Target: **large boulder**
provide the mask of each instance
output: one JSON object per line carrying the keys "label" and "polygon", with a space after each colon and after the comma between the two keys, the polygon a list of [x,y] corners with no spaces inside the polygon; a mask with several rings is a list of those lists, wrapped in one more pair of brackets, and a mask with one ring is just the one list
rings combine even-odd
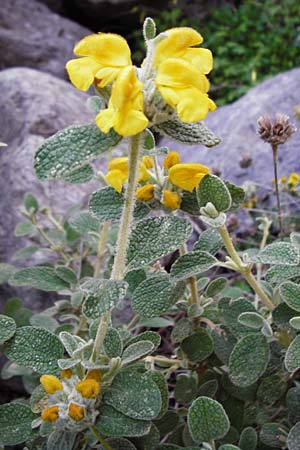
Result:
{"label": "large boulder", "polygon": [[38,69],[43,71],[63,78],[67,78],[65,67],[66,62],[73,57],[73,50],[74,44],[84,36],[90,34],[91,31],[78,24],[51,12],[47,6],[35,0],[9,0],[1,3],[0,14],[0,52],[1,56],[0,61],[0,69],[18,66],[24,66]]}
{"label": "large boulder", "polygon": [[[165,139],[163,143],[171,148],[180,150],[184,161],[200,162],[221,171],[222,175],[235,183],[240,184],[247,180],[251,180],[262,184],[271,186],[271,180],[273,176],[272,153],[269,145],[263,142],[257,134],[257,118],[266,113],[273,114],[277,112],[288,114],[297,127],[297,121],[294,116],[294,107],[300,103],[300,69],[295,69],[278,75],[249,90],[247,94],[232,104],[221,107],[214,112],[209,114],[205,121],[206,125],[218,135],[223,141],[215,148],[204,148],[197,146],[185,147]],[[287,176],[294,171],[300,171],[300,160],[299,156],[300,140],[299,129],[288,142],[279,149],[279,174]],[[241,167],[241,161],[249,157],[252,158],[252,164],[245,168]]]}
{"label": "large boulder", "polygon": [[87,95],[78,91],[70,84],[51,75],[30,69],[22,68],[14,68],[0,72],[0,108],[2,112],[0,124],[0,141],[7,143],[7,147],[1,148],[0,157],[0,261],[10,262],[15,251],[26,244],[25,238],[18,238],[14,236],[14,228],[19,221],[23,221],[20,211],[23,201],[23,197],[26,192],[32,192],[39,198],[41,204],[53,207],[56,212],[60,212],[87,199],[89,193],[97,188],[98,183],[92,182],[82,185],[66,185],[61,182],[41,182],[36,178],[33,167],[33,156],[37,148],[45,139],[61,129],[74,123],[84,123],[93,121],[93,115],[86,106]]}

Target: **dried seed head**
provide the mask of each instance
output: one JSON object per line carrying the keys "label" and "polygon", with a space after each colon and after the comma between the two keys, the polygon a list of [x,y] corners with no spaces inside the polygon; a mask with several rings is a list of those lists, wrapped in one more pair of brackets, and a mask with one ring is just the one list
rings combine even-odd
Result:
{"label": "dried seed head", "polygon": [[258,133],[262,140],[273,145],[280,145],[285,143],[293,134],[296,130],[295,125],[291,124],[287,115],[278,113],[273,118],[268,115],[261,116],[258,120]]}

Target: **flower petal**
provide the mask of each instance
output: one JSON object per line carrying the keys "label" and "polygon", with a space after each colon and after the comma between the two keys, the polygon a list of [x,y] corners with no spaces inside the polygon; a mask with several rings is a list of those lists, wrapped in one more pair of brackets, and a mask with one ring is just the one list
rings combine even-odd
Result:
{"label": "flower petal", "polygon": [[189,48],[184,54],[184,60],[185,60],[194,66],[200,73],[204,74],[208,74],[213,68],[213,58],[212,53],[209,49],[203,48]]}
{"label": "flower petal", "polygon": [[169,59],[161,63],[159,66],[156,78],[156,84],[165,86],[174,87],[182,87],[193,86],[199,89],[204,92],[207,92],[209,88],[209,83],[207,79],[204,74],[199,74],[199,72],[193,65],[188,62],[181,59],[172,58],[174,59]]}
{"label": "flower petal", "polygon": [[120,73],[122,69],[113,67],[103,67],[99,69],[95,75],[96,81],[97,86],[101,88],[112,82],[117,78]]}
{"label": "flower petal", "polygon": [[95,121],[100,130],[104,133],[108,133],[109,131],[113,126],[114,114],[114,110],[110,108],[108,108],[99,112],[95,118]]}
{"label": "flower petal", "polygon": [[141,111],[133,110],[121,110],[116,114],[114,124],[114,128],[116,132],[122,136],[126,137],[135,135],[139,133],[145,129],[148,124],[148,120],[146,116]]}
{"label": "flower petal", "polygon": [[170,168],[168,178],[171,183],[176,186],[180,187],[182,189],[192,192],[194,188],[198,186],[199,182],[204,176],[210,172],[208,167],[200,164],[194,163],[180,163],[175,165]]}
{"label": "flower petal", "polygon": [[123,184],[127,177],[124,180],[124,174],[119,170],[115,169],[108,172],[105,177],[106,181],[118,192],[121,193]]}
{"label": "flower petal", "polygon": [[115,169],[119,170],[126,175],[127,178],[128,174],[128,167],[129,161],[128,157],[116,157],[109,161],[108,168],[110,170],[115,170]]}
{"label": "flower petal", "polygon": [[98,62],[105,66],[124,67],[131,64],[131,52],[126,40],[121,36],[111,33],[101,33],[90,35],[85,37],[75,46],[74,51],[75,54],[81,56],[89,56],[94,58]]}
{"label": "flower petal", "polygon": [[87,91],[93,82],[96,72],[100,69],[100,65],[93,59],[88,57],[83,57],[85,58],[81,58],[70,60],[66,65],[66,69],[68,73],[69,77],[71,81],[78,89],[83,91]]}
{"label": "flower petal", "polygon": [[166,31],[167,37],[158,44],[156,48],[154,60],[153,62],[155,67],[163,61],[168,58],[177,57],[182,57],[182,55],[189,47],[197,45],[202,43],[203,39],[201,35],[195,30],[191,28],[187,27],[178,27]]}
{"label": "flower petal", "polygon": [[208,113],[210,104],[210,100],[207,94],[205,94],[194,88],[186,89],[181,91],[180,99],[177,105],[177,112],[179,117],[182,122],[191,123],[199,121],[205,119]]}

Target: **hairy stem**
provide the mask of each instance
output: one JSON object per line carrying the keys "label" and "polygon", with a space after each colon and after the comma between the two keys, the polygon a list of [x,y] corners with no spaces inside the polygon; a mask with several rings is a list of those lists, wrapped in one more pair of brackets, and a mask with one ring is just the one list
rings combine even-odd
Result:
{"label": "hairy stem", "polygon": [[[189,285],[191,295],[189,301],[189,306],[193,305],[194,304],[199,304],[198,290],[197,283],[197,278],[194,276],[192,276],[187,279],[187,282]],[[186,244],[185,244],[180,247],[180,255],[183,255],[188,253],[187,250]]]}
{"label": "hairy stem", "polygon": [[106,222],[102,225],[99,239],[97,251],[97,258],[94,271],[94,278],[98,278],[102,264],[105,252],[107,242],[109,227],[110,222]]}
{"label": "hairy stem", "polygon": [[241,274],[259,297],[265,306],[271,311],[274,309],[274,305],[255,279],[251,271],[250,267],[244,264],[236,251],[227,229],[226,226],[218,227],[218,230],[223,240],[225,246],[229,255],[236,266],[236,270],[241,273]]}
{"label": "hairy stem", "polygon": [[273,155],[274,172],[275,186],[276,197],[277,203],[277,207],[278,219],[280,231],[280,235],[282,235],[283,231],[282,217],[282,213],[280,199],[279,189],[278,172],[278,145],[274,144],[272,145]]}
{"label": "hairy stem", "polygon": [[[113,280],[121,280],[124,278],[124,274],[126,263],[127,250],[133,217],[135,202],[135,194],[138,176],[140,153],[140,135],[136,135],[131,138],[131,146],[129,154],[129,174],[124,206],[121,218],[116,247],[116,253],[110,279]],[[97,332],[91,357],[92,362],[96,362],[105,338],[106,334],[111,318],[111,311],[107,311],[101,318]]]}
{"label": "hairy stem", "polygon": [[97,438],[98,440],[106,450],[112,450],[112,448],[108,443],[106,440],[99,431],[93,424],[91,427],[91,430]]}
{"label": "hairy stem", "polygon": [[128,183],[125,198],[125,202],[120,223],[116,248],[116,253],[113,267],[111,275],[111,280],[122,280],[123,278],[126,265],[126,260],[127,250],[133,217],[135,202],[135,194],[138,176],[140,153],[140,135],[136,135],[131,138],[131,150],[129,154],[129,172]]}

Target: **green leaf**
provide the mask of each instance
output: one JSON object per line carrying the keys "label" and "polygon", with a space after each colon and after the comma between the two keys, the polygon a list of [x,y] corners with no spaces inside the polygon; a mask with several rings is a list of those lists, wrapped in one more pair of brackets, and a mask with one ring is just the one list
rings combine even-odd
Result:
{"label": "green leaf", "polygon": [[205,207],[209,202],[213,204],[218,212],[222,212],[227,211],[231,206],[231,198],[230,193],[225,183],[221,179],[214,175],[210,175],[208,174],[203,177],[198,186],[197,190],[197,194],[198,202],[200,207]]}
{"label": "green leaf", "polygon": [[276,265],[284,265],[293,266],[299,264],[299,253],[298,249],[291,244],[286,242],[276,242],[266,246],[257,254],[248,259],[251,261],[251,262]]}
{"label": "green leaf", "polygon": [[13,257],[13,261],[18,261],[23,260],[30,257],[41,249],[37,246],[28,246],[16,252]]}
{"label": "green leaf", "polygon": [[105,338],[104,343],[104,348],[106,355],[110,358],[114,358],[119,357],[122,355],[123,349],[123,345],[121,337],[117,329],[115,328],[108,328]]}
{"label": "green leaf", "polygon": [[[93,216],[101,222],[111,220],[115,221],[120,219],[122,212],[124,204],[124,197],[122,193],[118,193],[113,187],[107,186],[93,193],[90,199],[89,204],[90,211]],[[144,218],[150,211],[149,206],[145,203],[141,202],[137,202],[134,212],[134,218],[137,220]]]}
{"label": "green leaf", "polygon": [[229,191],[231,198],[232,202],[231,209],[234,208],[238,208],[240,204],[244,202],[245,198],[245,193],[244,189],[240,187],[233,184],[226,180],[223,180],[225,184]]}
{"label": "green leaf", "polygon": [[105,402],[124,414],[134,419],[145,420],[151,420],[159,415],[161,408],[161,395],[156,383],[153,380],[147,373],[143,374],[130,370],[126,370],[121,372],[115,377],[111,386],[105,395],[104,400]]}
{"label": "green leaf", "polygon": [[227,283],[227,279],[222,277],[220,277],[210,282],[205,291],[205,295],[208,297],[214,297],[220,293],[226,287]]}
{"label": "green leaf", "polygon": [[33,194],[29,193],[25,193],[24,198],[24,205],[27,211],[36,213],[38,211],[39,207],[38,201],[36,197]]}
{"label": "green leaf", "polygon": [[286,402],[289,413],[289,418],[292,423],[299,422],[300,420],[300,391],[299,387],[293,387],[288,390],[286,397]]}
{"label": "green leaf", "polygon": [[289,432],[287,440],[287,446],[289,450],[300,450],[300,421],[293,426]]}
{"label": "green leaf", "polygon": [[174,395],[177,402],[182,403],[189,403],[193,401],[197,396],[197,383],[194,377],[183,375],[179,375],[177,379],[177,380],[174,391]]}
{"label": "green leaf", "polygon": [[[107,442],[112,450],[136,450],[136,448],[131,441],[121,437],[116,437],[118,438],[109,438],[108,437]],[[107,447],[105,447],[102,445],[99,446],[101,447],[97,447],[98,449],[99,450],[107,450]]]}
{"label": "green leaf", "polygon": [[299,250],[300,250],[300,233],[294,232],[293,231],[290,235],[290,239],[292,244]]}
{"label": "green leaf", "polygon": [[257,393],[257,399],[266,405],[270,405],[274,403],[279,400],[286,390],[287,386],[286,382],[277,374],[273,374],[263,379],[258,388]]}
{"label": "green leaf", "polygon": [[284,282],[288,279],[291,279],[300,277],[300,266],[294,266],[276,265],[278,266],[273,266],[269,268],[266,274],[266,281],[270,283],[280,283]]}
{"label": "green leaf", "polygon": [[14,231],[15,236],[19,237],[26,236],[31,234],[36,230],[30,222],[23,222],[18,224],[17,224]]}
{"label": "green leaf", "polygon": [[18,328],[13,338],[4,345],[4,352],[8,359],[21,365],[30,368],[39,373],[53,373],[58,369],[57,362],[58,359],[62,358],[64,351],[62,344],[56,336],[44,329],[36,327],[27,326]]}
{"label": "green leaf", "polygon": [[4,315],[0,315],[0,345],[11,338],[15,333],[16,329],[16,324],[13,318]]}
{"label": "green leaf", "polygon": [[132,338],[127,344],[127,346],[133,344],[137,342],[144,341],[150,341],[154,345],[155,349],[160,346],[161,340],[161,336],[157,333],[153,331],[146,331]]}
{"label": "green leaf", "polygon": [[197,442],[209,442],[209,441],[221,438],[229,431],[230,425],[227,415],[222,405],[215,400],[207,397],[199,397],[198,399],[194,400],[188,412],[188,426],[193,440]]}
{"label": "green leaf", "polygon": [[93,232],[98,232],[100,223],[97,219],[92,216],[89,212],[85,211],[83,211],[69,219],[68,222],[71,228],[81,235],[87,234],[88,233],[92,231]]}
{"label": "green leaf", "polygon": [[59,132],[44,141],[35,154],[35,162],[34,167],[38,178],[42,180],[63,179],[84,166],[86,167],[86,163],[94,159],[103,153],[116,146],[122,138],[112,131],[106,134],[102,133],[95,124],[85,124],[83,125],[74,125]]}
{"label": "green leaf", "polygon": [[170,282],[170,278],[168,274],[159,274],[147,279],[141,283],[139,285],[133,293],[132,302],[132,306],[133,310],[144,318],[153,318],[167,311],[177,300],[177,285],[175,285]]}
{"label": "green leaf", "polygon": [[221,310],[221,314],[222,320],[225,326],[229,329],[231,333],[238,337],[244,334],[250,332],[243,325],[239,323],[238,318],[242,313],[254,312],[255,314],[256,310],[253,304],[249,301],[243,298],[235,300],[231,300],[230,298],[224,298],[219,303],[219,309]]}
{"label": "green leaf", "polygon": [[132,362],[140,359],[143,357],[148,355],[152,353],[154,349],[154,345],[149,341],[141,341],[133,344],[127,347],[124,351],[122,357],[122,365],[126,365]]}
{"label": "green leaf", "polygon": [[284,442],[285,438],[285,434],[282,429],[282,425],[279,423],[264,423],[261,428],[259,436],[262,443],[273,449],[282,448],[282,443]]}
{"label": "green leaf", "polygon": [[300,312],[300,287],[298,284],[288,281],[280,285],[279,290],[282,299],[289,307],[298,312]]}
{"label": "green leaf", "polygon": [[6,283],[13,274],[15,273],[17,269],[13,266],[9,264],[4,263],[0,263],[0,285]]}
{"label": "green leaf", "polygon": [[192,192],[184,191],[182,191],[181,201],[180,206],[180,210],[181,210],[193,216],[197,216],[197,218],[200,214],[200,209],[198,203],[196,192],[194,189]]}
{"label": "green leaf", "polygon": [[172,266],[170,274],[171,274],[171,277],[176,278],[179,282],[179,280],[183,280],[197,274],[204,272],[208,270],[218,263],[217,259],[213,256],[206,252],[200,251],[193,251],[182,256],[178,258]]}
{"label": "green leaf", "polygon": [[139,269],[128,272],[127,273],[124,279],[128,284],[128,287],[127,294],[131,296],[139,284],[146,279],[146,273],[144,269]]}
{"label": "green leaf", "polygon": [[185,243],[192,231],[192,226],[190,222],[182,218],[173,216],[174,217],[155,217],[144,220],[137,223],[131,234],[127,257],[127,263],[129,264],[130,270],[139,268],[142,266],[149,264],[179,248],[184,243]]}
{"label": "green leaf", "polygon": [[[229,363],[229,376],[232,382],[238,386],[245,387],[250,385],[259,379],[259,378],[265,371],[269,361],[269,348],[265,337],[259,334],[250,334],[245,336],[237,342],[230,356]],[[248,358],[250,354],[252,358]]]}
{"label": "green leaf", "polygon": [[[65,331],[63,331],[59,334],[59,338],[68,354],[72,357],[75,351],[79,348],[80,344],[80,342],[77,337]],[[83,344],[84,342],[83,340],[81,343]]]}
{"label": "green leaf", "polygon": [[173,410],[168,410],[163,416],[158,419],[155,420],[155,424],[159,430],[160,432],[161,437],[163,437],[168,434],[176,428],[178,424],[179,420],[178,414]]}
{"label": "green leaf", "polygon": [[240,448],[234,445],[230,444],[226,444],[222,445],[220,448],[219,446],[219,450],[241,450]]}
{"label": "green leaf", "polygon": [[174,326],[174,321],[161,317],[155,317],[151,319],[145,319],[141,320],[139,324],[141,327],[152,328],[165,328],[170,326]]}
{"label": "green leaf", "polygon": [[241,433],[239,441],[239,448],[242,450],[255,450],[257,446],[258,436],[257,438],[257,433],[255,429],[251,427],[245,427]]}
{"label": "green leaf", "polygon": [[62,430],[56,429],[58,430],[53,431],[50,435],[47,442],[47,450],[72,450],[75,442],[76,437],[76,433],[68,431]]}
{"label": "green leaf", "polygon": [[264,323],[264,318],[259,314],[255,312],[243,312],[245,313],[241,313],[238,317],[238,322],[243,325],[250,328],[256,329],[260,329],[263,327]]}
{"label": "green leaf", "polygon": [[67,283],[72,285],[73,284],[77,284],[77,276],[75,272],[71,269],[68,267],[61,265],[59,265],[55,267],[55,273],[63,280]]}
{"label": "green leaf", "polygon": [[57,321],[52,317],[46,314],[40,313],[39,314],[35,314],[31,316],[29,321],[32,326],[34,326],[44,328],[49,331],[53,333],[54,333],[57,328],[59,325]]}
{"label": "green leaf", "polygon": [[15,403],[5,404],[0,405],[0,444],[5,446],[9,445],[13,446],[22,443],[27,440],[30,436],[32,432],[31,424],[36,416],[32,412],[30,406],[24,403],[19,403]]}
{"label": "green leaf", "polygon": [[63,175],[60,179],[68,183],[72,183],[77,184],[85,183],[89,181],[93,178],[94,173],[93,168],[91,165],[87,164],[83,166],[74,170],[74,171],[70,172],[65,175]]}
{"label": "green leaf", "polygon": [[183,318],[176,322],[174,327],[171,333],[171,338],[174,343],[178,343],[182,341],[186,338],[193,333],[193,328],[192,324],[190,320],[186,318]]}
{"label": "green leaf", "polygon": [[300,335],[297,335],[294,340],[293,340],[289,346],[285,355],[285,361],[284,359],[286,370],[289,372],[293,372],[300,368]]}
{"label": "green leaf", "polygon": [[219,233],[216,229],[212,228],[208,228],[208,229],[202,232],[194,246],[194,251],[204,251],[214,255],[215,254],[224,246],[223,241]]}
{"label": "green leaf", "polygon": [[186,355],[189,361],[194,362],[200,362],[207,358],[214,350],[214,345],[212,337],[208,333],[205,329],[199,328],[196,332],[191,335],[182,341],[181,348]]}
{"label": "green leaf", "polygon": [[107,436],[122,436],[131,437],[142,436],[148,434],[150,430],[151,425],[150,421],[141,420],[137,420],[129,417],[123,414],[115,409],[111,406],[107,405],[103,405],[100,410],[100,412],[96,424],[97,429],[102,433]]}
{"label": "green leaf", "polygon": [[164,122],[158,125],[155,125],[155,129],[161,134],[186,145],[204,145],[207,147],[211,147],[217,145],[222,141],[218,137],[201,122],[193,123],[182,123],[179,119],[173,118],[172,120]]}
{"label": "green leaf", "polygon": [[[95,319],[101,317],[103,313],[111,309],[117,305],[121,299],[125,296],[127,287],[127,283],[122,281],[104,280],[97,280],[95,283],[95,289],[91,291],[86,298],[83,304],[82,311],[85,316],[90,319]],[[82,290],[88,290],[89,281],[82,284]]]}
{"label": "green leaf", "polygon": [[13,286],[27,286],[42,290],[48,292],[62,290],[70,287],[68,283],[67,283],[61,278],[56,274],[54,268],[47,266],[35,266],[21,269],[14,273],[14,275],[9,279],[9,283]]}
{"label": "green leaf", "polygon": [[159,414],[155,420],[159,420],[167,411],[169,398],[168,387],[166,380],[164,376],[161,372],[154,370],[150,370],[147,372],[152,379],[156,384],[160,392],[161,398],[161,409]]}
{"label": "green leaf", "polygon": [[[143,143],[143,149],[147,151],[150,151],[154,149],[155,147],[155,138],[153,134],[150,130],[146,128],[143,133],[142,137]],[[153,20],[149,18],[147,18],[150,20]],[[148,22],[149,24],[149,21]]]}

